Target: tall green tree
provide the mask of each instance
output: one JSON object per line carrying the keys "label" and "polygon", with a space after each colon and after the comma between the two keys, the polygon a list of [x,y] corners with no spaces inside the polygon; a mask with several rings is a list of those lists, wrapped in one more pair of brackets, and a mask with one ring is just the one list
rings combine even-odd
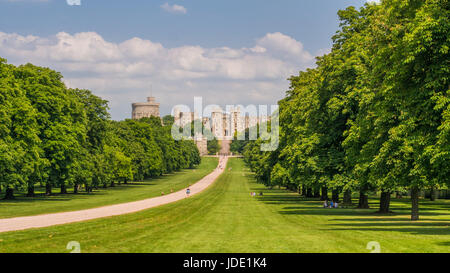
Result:
{"label": "tall green tree", "polygon": [[5,199],[14,199],[14,189],[24,189],[30,184],[29,179],[40,171],[34,162],[40,161],[39,149],[40,141],[38,134],[39,132],[37,120],[37,113],[28,99],[24,90],[20,88],[20,82],[16,75],[16,68],[10,65],[6,64],[6,60],[0,58],[0,162],[0,185],[6,190]]}

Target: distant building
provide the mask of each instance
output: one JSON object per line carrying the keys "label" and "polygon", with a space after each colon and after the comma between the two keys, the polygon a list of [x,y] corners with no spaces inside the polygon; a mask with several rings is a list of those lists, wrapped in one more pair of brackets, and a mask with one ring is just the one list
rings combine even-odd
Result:
{"label": "distant building", "polygon": [[160,103],[156,103],[155,98],[156,97],[147,97],[147,102],[137,103],[133,103],[132,106],[132,119],[137,120],[145,117],[149,118],[150,117],[160,117],[160,112],[159,107],[160,109]]}
{"label": "distant building", "polygon": [[[220,109],[217,109],[211,113],[211,117],[203,117],[201,120],[205,129],[209,129],[218,140],[232,140],[236,134],[243,132],[247,129],[270,120],[270,116],[265,116],[261,117],[255,116],[242,115],[240,108],[237,107],[230,110],[230,112],[225,112]],[[179,109],[174,109],[174,123],[180,127],[184,127],[196,120],[200,120],[199,114],[192,112],[183,112]]]}
{"label": "distant building", "polygon": [[194,137],[194,141],[197,146],[198,149],[201,156],[207,155],[208,154],[207,143],[207,138],[204,136],[200,134],[199,134]]}
{"label": "distant building", "polygon": [[[211,131],[215,138],[222,141],[231,141],[236,134],[244,132],[247,129],[270,120],[270,116],[254,116],[242,115],[240,108],[236,107],[227,112],[217,109],[211,113],[211,117],[201,117],[195,112],[184,112],[180,109],[174,108],[174,124],[183,128],[192,123],[193,121],[200,120],[204,128]],[[132,104],[132,118],[136,120],[146,117],[160,117],[160,103],[157,104],[154,97],[148,97],[146,102]],[[207,147],[207,138],[201,133],[197,133],[196,135],[190,138],[195,142],[199,151],[202,156],[208,154]]]}
{"label": "distant building", "polygon": [[210,130],[211,130],[211,121],[209,117],[203,117],[202,119],[202,123],[205,129]]}
{"label": "distant building", "polygon": [[182,112],[180,109],[176,108],[174,110],[174,122],[177,126],[181,127],[185,127],[185,126],[190,124],[194,121],[199,119],[198,114],[193,112]]}

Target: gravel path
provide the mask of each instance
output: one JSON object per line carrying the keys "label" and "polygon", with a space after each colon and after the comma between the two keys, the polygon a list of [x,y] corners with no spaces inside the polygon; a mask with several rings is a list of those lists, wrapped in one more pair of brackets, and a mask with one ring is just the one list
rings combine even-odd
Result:
{"label": "gravel path", "polygon": [[[84,221],[100,218],[120,215],[132,213],[159,206],[178,201],[187,198],[186,189],[174,193],[163,196],[132,202],[90,209],[75,211],[32,216],[21,217],[5,219],[0,219],[0,233],[4,232],[46,227]],[[190,196],[200,193],[212,184],[225,169],[228,158],[226,157],[221,157],[217,168],[211,173],[196,183],[190,186]]]}

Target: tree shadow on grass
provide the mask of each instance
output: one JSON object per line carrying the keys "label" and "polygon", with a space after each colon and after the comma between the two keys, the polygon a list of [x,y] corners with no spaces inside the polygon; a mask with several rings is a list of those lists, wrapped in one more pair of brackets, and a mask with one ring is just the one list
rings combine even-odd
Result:
{"label": "tree shadow on grass", "polygon": [[45,201],[60,201],[70,201],[76,199],[86,199],[90,198],[94,196],[102,196],[110,194],[115,191],[125,191],[132,190],[137,188],[153,186],[158,185],[154,180],[159,180],[163,178],[157,178],[149,180],[129,182],[126,184],[117,184],[113,187],[104,188],[100,187],[98,189],[94,189],[92,193],[88,193],[83,190],[76,194],[72,192],[72,191],[66,194],[61,194],[57,192],[53,193],[49,196],[42,192],[42,188],[37,186],[36,191],[42,193],[36,193],[34,197],[27,197],[25,192],[19,192],[15,194],[15,199],[9,200],[4,200],[3,198],[4,194],[0,194],[0,205],[5,204],[12,204],[29,203]]}
{"label": "tree shadow on grass", "polygon": [[374,210],[352,209],[338,209],[310,207],[304,206],[302,207],[285,207],[282,211],[278,212],[283,215],[313,215],[334,216],[332,215],[341,216],[358,216],[363,215],[374,216]]}
{"label": "tree shadow on grass", "polygon": [[450,228],[448,227],[442,227],[428,228],[420,227],[398,228],[393,227],[385,228],[373,228],[357,227],[355,228],[335,228],[323,229],[321,230],[328,231],[360,231],[393,232],[403,232],[408,233],[412,235],[448,235],[450,232]]}
{"label": "tree shadow on grass", "polygon": [[[386,222],[382,222],[360,223],[333,223],[333,226],[337,226],[366,227],[393,227],[395,230],[395,227],[444,227],[448,228],[448,233],[450,233],[450,223],[437,220],[435,221],[437,222],[420,222],[410,221],[405,219],[403,222],[394,222],[390,223]],[[346,220],[341,220],[344,221]]]}
{"label": "tree shadow on grass", "polygon": [[[338,218],[330,219],[330,221],[345,221],[364,222],[406,222],[410,221],[408,217],[408,219],[404,218],[378,218],[380,217],[374,218],[370,218],[366,217],[368,218]],[[421,217],[420,221],[429,221],[446,222],[450,222],[450,219],[441,219],[425,218]]]}
{"label": "tree shadow on grass", "polygon": [[[303,206],[299,207],[284,207],[280,214],[291,215],[325,215],[330,216],[334,215],[345,216],[352,216],[365,215],[375,217],[379,216],[381,214],[377,214],[377,208],[367,209],[361,209],[353,208],[349,209],[335,208],[319,208],[316,206]],[[441,216],[446,214],[434,212],[422,211],[419,215],[426,216]],[[396,213],[394,209],[394,213],[389,215],[393,216],[398,215],[409,215],[410,210],[403,212],[397,212]],[[378,218],[372,218],[375,220]]]}
{"label": "tree shadow on grass", "polygon": [[[282,190],[274,190],[267,189],[263,191],[264,196],[258,196],[258,200],[259,200],[267,204],[277,205],[284,204],[288,205],[293,204],[301,204],[304,206],[288,207],[284,207],[282,211],[279,213],[286,214],[307,214],[312,215],[317,214],[324,215],[322,214],[337,215],[350,215],[354,213],[358,215],[363,214],[372,215],[376,216],[375,212],[379,209],[379,201],[375,199],[371,199],[369,202],[370,209],[357,209],[357,200],[351,205],[345,207],[341,207],[337,209],[333,208],[322,208],[322,201],[317,198],[306,198],[299,195],[291,194],[286,194],[286,191]],[[450,210],[446,203],[443,202],[439,203],[433,203],[432,206],[426,206],[430,204],[426,202],[421,208],[421,215],[442,215],[449,214],[450,218]],[[387,215],[406,215],[410,213],[410,200],[396,200],[391,209],[393,213]],[[283,210],[295,210],[297,211],[283,212]]]}
{"label": "tree shadow on grass", "polygon": [[0,200],[0,207],[2,204],[6,205],[6,204],[10,205],[26,203],[31,203],[45,201],[57,201],[61,202],[70,201],[74,198],[70,198],[67,194],[67,198],[44,197],[19,197],[15,199],[11,200]]}

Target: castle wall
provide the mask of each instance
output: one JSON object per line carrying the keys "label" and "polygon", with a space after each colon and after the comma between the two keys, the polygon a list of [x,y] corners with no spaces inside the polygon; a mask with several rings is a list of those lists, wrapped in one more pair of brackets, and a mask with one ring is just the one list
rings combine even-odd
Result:
{"label": "castle wall", "polygon": [[195,143],[196,143],[198,149],[201,156],[208,155],[207,145],[207,141],[206,137],[201,137],[203,138],[199,138],[195,139]]}
{"label": "castle wall", "polygon": [[151,97],[149,97],[148,99],[147,97],[147,102],[139,103],[133,103],[132,106],[132,119],[136,119],[134,120],[140,119],[145,117],[149,118],[150,117],[160,117],[160,109],[159,111],[160,104],[155,102],[155,98]]}

